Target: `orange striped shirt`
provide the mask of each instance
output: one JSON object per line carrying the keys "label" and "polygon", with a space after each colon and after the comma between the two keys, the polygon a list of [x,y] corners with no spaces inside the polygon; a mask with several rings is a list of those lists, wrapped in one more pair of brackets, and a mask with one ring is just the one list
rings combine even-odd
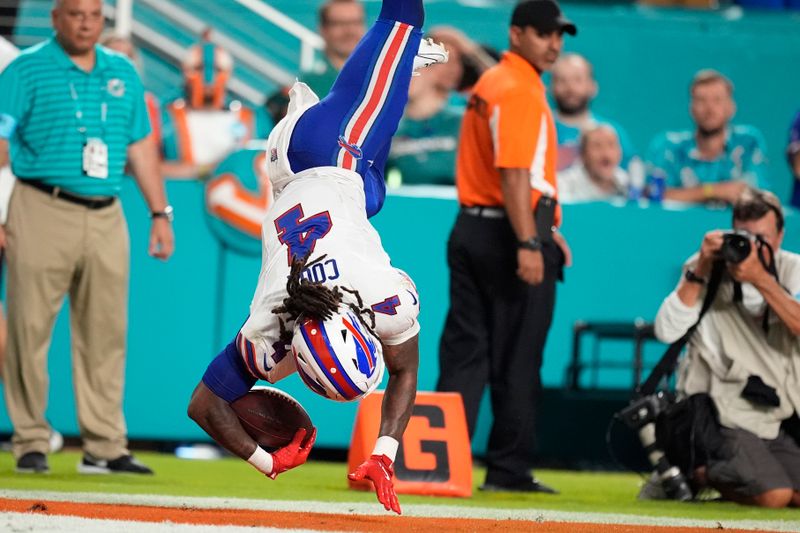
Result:
{"label": "orange striped shirt", "polygon": [[[530,168],[532,208],[542,195],[557,198],[556,164],[557,154],[556,130],[543,83],[537,71],[521,56],[512,52],[505,52],[500,63],[484,73],[474,88],[462,125],[457,159],[456,180],[460,204],[468,206],[504,206],[499,168]],[[560,208],[556,214],[556,224],[560,224]]]}

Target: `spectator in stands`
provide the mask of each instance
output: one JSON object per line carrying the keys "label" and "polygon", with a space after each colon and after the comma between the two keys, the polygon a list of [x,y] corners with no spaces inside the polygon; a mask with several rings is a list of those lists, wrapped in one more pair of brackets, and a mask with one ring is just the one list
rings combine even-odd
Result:
{"label": "spectator in stands", "polygon": [[787,148],[787,155],[790,168],[794,178],[793,183],[793,190],[790,204],[795,207],[800,208],[800,112],[798,112],[790,128],[789,142]]}
{"label": "spectator in stands", "polygon": [[695,131],[663,132],[652,141],[648,151],[647,164],[648,184],[653,198],[699,203],[713,201],[733,204],[748,186],[769,189],[765,156],[765,145],[762,134],[755,127],[729,124],[737,109],[733,97],[734,87],[731,81],[719,72],[710,69],[697,72],[690,85],[690,114],[696,125]]}
{"label": "spectator in stands", "polygon": [[[498,52],[484,45],[476,43],[455,27],[443,25],[433,27],[428,33],[429,37],[445,46],[451,55],[448,63],[436,66],[441,69],[440,80],[447,80],[449,84],[448,89],[464,95],[468,93],[483,72],[497,63],[500,57]],[[460,99],[454,99],[453,103],[458,103]],[[463,97],[461,101],[466,104]]]}
{"label": "spectator in stands", "polygon": [[[142,75],[142,66],[139,52],[130,39],[125,37],[120,36],[112,32],[108,32],[101,36],[100,44],[110,49],[121,53],[130,59],[136,68],[140,76]],[[145,99],[148,115],[150,121],[151,133],[155,146],[160,147],[162,143],[161,104],[160,100],[150,91],[145,91]]]}
{"label": "spectator in stands", "polygon": [[628,192],[629,178],[627,172],[620,167],[622,152],[616,130],[608,124],[599,124],[584,130],[580,140],[580,161],[558,174],[559,199],[564,203],[615,199],[626,199]]}
{"label": "spectator in stands", "polygon": [[163,112],[163,157],[162,172],[167,178],[206,179],[219,162],[232,152],[244,146],[249,140],[266,138],[268,129],[261,115],[242,102],[229,99],[228,86],[233,70],[233,58],[228,52],[211,42],[211,30],[206,30],[202,36],[201,42],[189,48],[182,65],[185,84],[183,96],[165,105]]}
{"label": "spectator in stands", "polygon": [[[721,283],[711,305],[689,341],[687,354],[681,365],[677,386],[683,396],[706,392],[718,410],[722,444],[708,451],[708,463],[689,473],[697,484],[708,483],[728,499],[741,503],[769,507],[800,506],[800,446],[781,429],[782,422],[800,410],[800,256],[781,249],[784,232],[784,218],[779,200],[769,192],[746,189],[733,206],[733,228],[748,232],[751,237],[749,254],[742,262],[722,265]],[[663,302],[655,320],[655,333],[662,342],[671,343],[683,336],[698,320],[714,264],[722,260],[723,232],[716,230],[706,234],[697,253],[687,260],[678,286]]]}
{"label": "spectator in stands", "polygon": [[342,67],[366,31],[364,7],[359,0],[328,0],[319,8],[319,32],[324,41],[323,57],[314,64],[312,68],[299,74],[299,80],[307,84],[321,99],[328,94]]}
{"label": "spectator in stands", "polygon": [[409,93],[409,100],[392,142],[388,163],[387,185],[393,187],[412,184],[453,185],[455,181],[455,158],[460,126],[465,108],[449,104],[449,95],[455,81],[452,75],[457,71],[447,68],[451,59],[447,63],[433,65],[426,70],[425,75],[412,78]]}
{"label": "spectator in stands", "polygon": [[47,473],[51,431],[45,417],[48,392],[47,353],[56,316],[68,293],[70,305],[74,389],[84,454],[78,470],[84,473],[153,473],[128,452],[123,406],[129,258],[128,236],[123,210],[118,200],[125,164],[129,165],[152,215],[149,254],[166,260],[173,251],[172,210],[168,205],[149,128],[142,84],[129,60],[97,44],[104,25],[102,0],[58,0],[51,11],[56,36],[21,53],[0,76],[0,168],[10,160],[18,180],[11,198],[8,219],[5,227],[8,264],[8,340],[4,371],[5,404],[14,428],[13,449],[18,472]]}
{"label": "spectator in stands", "polygon": [[592,65],[586,58],[578,54],[570,53],[563,56],[554,64],[551,74],[551,91],[556,108],[555,118],[558,141],[558,170],[562,171],[579,162],[579,148],[581,132],[599,123],[609,124],[616,132],[622,148],[622,157],[621,166],[626,169],[635,154],[635,150],[628,134],[619,124],[597,115],[590,110],[591,103],[598,93],[598,85],[594,78]]}

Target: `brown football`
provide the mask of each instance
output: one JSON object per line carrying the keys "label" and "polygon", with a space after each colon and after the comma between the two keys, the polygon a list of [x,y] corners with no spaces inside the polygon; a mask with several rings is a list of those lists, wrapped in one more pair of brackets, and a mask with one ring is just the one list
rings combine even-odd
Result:
{"label": "brown football", "polygon": [[299,403],[287,393],[278,389],[270,387],[255,387],[246,394],[230,404],[246,432],[262,447],[275,449],[280,448],[290,443],[298,429],[306,428],[306,440],[310,436],[313,426],[309,415]]}

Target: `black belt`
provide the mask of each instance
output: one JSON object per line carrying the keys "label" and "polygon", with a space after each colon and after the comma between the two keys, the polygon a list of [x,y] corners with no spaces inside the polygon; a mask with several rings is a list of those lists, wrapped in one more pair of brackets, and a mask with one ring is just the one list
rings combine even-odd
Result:
{"label": "black belt", "polygon": [[506,217],[506,212],[504,208],[491,206],[461,206],[461,212],[470,215],[485,218],[500,219]]}
{"label": "black belt", "polygon": [[38,180],[26,179],[19,179],[19,182],[32,187],[48,194],[55,198],[58,198],[87,208],[93,210],[101,209],[112,205],[117,198],[113,196],[105,197],[91,198],[73,194],[62,189],[62,188],[46,184]]}

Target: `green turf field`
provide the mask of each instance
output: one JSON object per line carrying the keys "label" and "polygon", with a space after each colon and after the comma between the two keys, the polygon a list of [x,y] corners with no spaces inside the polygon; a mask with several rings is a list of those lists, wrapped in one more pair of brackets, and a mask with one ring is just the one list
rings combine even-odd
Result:
{"label": "green turf field", "polygon": [[[0,453],[0,485],[1,489],[151,494],[286,500],[315,500],[329,502],[374,502],[374,494],[349,490],[346,483],[346,465],[342,463],[311,462],[296,470],[283,474],[275,481],[262,477],[243,461],[231,458],[207,461],[182,460],[166,454],[140,453],[136,455],[156,471],[156,476],[89,476],[76,474],[76,466],[81,454],[74,452],[64,452],[50,456],[51,472],[46,475],[14,474],[12,456],[8,453]],[[483,478],[483,470],[476,467],[473,477],[475,488],[473,497],[465,499],[401,495],[401,504],[416,503],[522,509],[545,509],[565,511],[618,513],[704,519],[800,520],[800,509],[770,510],[744,507],[728,503],[712,503],[642,502],[635,500],[641,478],[633,474],[553,471],[538,471],[538,478],[562,491],[560,496],[486,493],[476,490]]]}

